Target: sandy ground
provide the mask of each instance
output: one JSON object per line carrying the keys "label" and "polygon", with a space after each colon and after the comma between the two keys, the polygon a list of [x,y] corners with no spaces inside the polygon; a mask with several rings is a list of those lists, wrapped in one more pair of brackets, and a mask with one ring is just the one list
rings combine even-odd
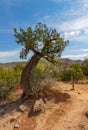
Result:
{"label": "sandy ground", "polygon": [[[88,130],[88,118],[86,117],[86,113],[88,110],[88,84],[75,84],[75,89],[73,92],[71,89],[71,84],[59,82],[56,82],[54,86],[50,92],[50,94],[48,98],[48,100],[42,112],[35,114],[32,115],[31,112],[30,107],[32,104],[33,99],[30,99],[26,101],[29,105],[29,107],[25,110],[27,111],[21,112],[19,109],[19,107],[22,103],[23,102],[19,99],[12,103],[4,105],[6,106],[1,106],[5,111],[4,113],[0,115],[0,130]],[[14,128],[14,125],[16,125],[16,122],[19,126],[18,128]]]}

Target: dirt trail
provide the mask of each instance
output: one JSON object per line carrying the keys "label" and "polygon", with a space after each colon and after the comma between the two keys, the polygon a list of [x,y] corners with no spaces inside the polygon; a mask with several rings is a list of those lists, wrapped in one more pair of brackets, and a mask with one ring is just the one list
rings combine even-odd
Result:
{"label": "dirt trail", "polygon": [[[88,130],[88,120],[85,115],[86,111],[88,111],[88,86],[86,85],[76,85],[76,90],[74,91],[68,91],[68,94],[72,95],[71,96],[70,100],[66,102],[58,103],[60,104],[55,104],[55,107],[53,103],[50,111],[47,110],[46,115],[44,115],[46,117],[42,117],[44,116],[42,115],[41,116],[37,118],[37,126],[35,130]],[[63,88],[65,89],[69,88],[67,89],[69,90],[71,86],[70,86],[66,88],[65,84],[63,84]]]}
{"label": "dirt trail", "polygon": [[[58,90],[55,92],[59,91],[59,93],[57,93],[51,96],[51,97],[47,102],[45,106],[43,111],[39,114],[34,116],[28,116],[29,112],[29,110],[28,110],[23,113],[19,112],[21,111],[17,111],[13,109],[12,109],[11,113],[8,114],[8,113],[2,117],[0,117],[0,126],[2,126],[2,124],[5,124],[5,127],[1,127],[0,130],[88,130],[88,120],[86,116],[85,115],[88,110],[88,85],[86,84],[77,84],[75,85],[75,89],[74,91],[70,91],[71,87],[71,85],[66,83],[59,82],[59,83],[57,82],[55,86],[54,85],[53,90]],[[19,123],[19,128],[13,128],[14,122],[11,123],[10,121],[13,116],[17,116],[17,120]],[[6,123],[7,121],[7,125]]]}

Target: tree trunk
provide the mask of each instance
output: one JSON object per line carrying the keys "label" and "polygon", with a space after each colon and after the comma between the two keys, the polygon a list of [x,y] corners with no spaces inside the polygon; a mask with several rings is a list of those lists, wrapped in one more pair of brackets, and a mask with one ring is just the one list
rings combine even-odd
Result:
{"label": "tree trunk", "polygon": [[72,83],[72,90],[76,89],[75,88],[74,76],[73,78],[73,76],[71,77]]}
{"label": "tree trunk", "polygon": [[34,54],[31,59],[27,64],[24,69],[22,73],[21,78],[20,84],[24,87],[24,92],[22,93],[27,94],[28,94],[28,95],[32,93],[32,91],[31,87],[32,87],[30,83],[31,75],[33,70],[37,64],[40,59],[41,59],[41,55],[37,54]]}

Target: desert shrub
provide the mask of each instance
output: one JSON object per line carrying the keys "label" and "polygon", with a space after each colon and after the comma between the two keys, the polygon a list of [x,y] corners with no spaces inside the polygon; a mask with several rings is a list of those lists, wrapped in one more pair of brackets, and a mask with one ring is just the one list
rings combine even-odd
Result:
{"label": "desert shrub", "polygon": [[12,94],[11,94],[15,86],[20,83],[20,81],[22,70],[24,66],[23,67],[22,63],[17,63],[14,68],[7,69],[3,69],[1,66],[0,71],[0,96],[1,98],[6,97],[8,100],[11,99],[9,100],[13,99],[12,96]]}
{"label": "desert shrub", "polygon": [[10,101],[14,99],[13,93],[10,91],[6,93],[5,96],[8,101]]}
{"label": "desert shrub", "polygon": [[34,94],[34,95],[38,96],[40,92],[42,92],[46,89],[51,87],[53,84],[51,83],[52,77],[55,77],[57,73],[56,69],[55,71],[56,68],[54,69],[49,62],[45,61],[40,61],[33,71],[31,78],[32,90]]}
{"label": "desert shrub", "polygon": [[39,63],[35,68],[32,73],[31,79],[31,83],[33,87],[34,86],[38,83],[38,85],[40,81],[46,77],[47,77],[48,74],[49,76],[49,69],[46,64],[42,63]]}
{"label": "desert shrub", "polygon": [[25,66],[26,64],[25,63],[17,62],[15,66],[13,68],[16,72],[19,71],[21,72]]}
{"label": "desert shrub", "polygon": [[32,87],[33,94],[37,97],[42,96],[43,93],[45,89],[47,89],[53,87],[54,83],[54,81],[52,79],[48,78],[47,80],[47,78],[43,80],[39,82],[38,81],[36,85]]}
{"label": "desert shrub", "polygon": [[54,78],[60,81],[61,79],[62,74],[59,69],[57,65],[52,65],[52,69],[51,70],[52,74],[51,74],[53,78]]}
{"label": "desert shrub", "polygon": [[5,82],[4,81],[5,72],[3,68],[1,66],[0,69],[0,89],[3,85],[4,87]]}
{"label": "desert shrub", "polygon": [[84,62],[83,60],[82,69],[84,74],[88,79],[88,58],[85,58]]}
{"label": "desert shrub", "polygon": [[62,81],[70,81],[71,79],[71,78],[67,70],[63,71],[62,71],[60,75],[61,82]]}
{"label": "desert shrub", "polygon": [[78,80],[85,79],[85,76],[84,75],[80,64],[73,64],[67,68],[65,72],[63,72],[62,77],[63,80],[66,81],[71,81],[72,79],[77,82]]}
{"label": "desert shrub", "polygon": [[9,88],[10,89],[14,87],[18,82],[19,84],[19,80],[18,80],[20,76],[20,74],[19,73],[14,71],[15,70],[3,70],[3,71],[2,75],[0,72],[0,86],[1,88],[6,87],[8,89]]}

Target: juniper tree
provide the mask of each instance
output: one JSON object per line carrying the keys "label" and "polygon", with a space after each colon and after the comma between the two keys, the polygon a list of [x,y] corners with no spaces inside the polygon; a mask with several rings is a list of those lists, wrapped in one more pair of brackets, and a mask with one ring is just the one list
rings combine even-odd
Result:
{"label": "juniper tree", "polygon": [[34,28],[30,27],[25,31],[24,29],[20,28],[20,29],[18,32],[16,28],[14,28],[14,35],[16,39],[16,42],[21,45],[22,45],[22,49],[20,53],[20,58],[25,59],[23,58],[27,58],[27,57],[29,53],[29,52],[33,52],[33,54],[30,60],[29,59],[24,69],[23,70],[21,77],[21,79],[20,84],[21,84],[25,87],[24,92],[25,93],[31,93],[32,91],[32,87],[30,82],[31,78],[31,74],[33,70],[36,66],[41,58],[44,58],[50,62],[53,63],[55,62],[55,60],[60,58],[61,54],[64,49],[68,44],[68,41],[65,41],[63,37],[58,33],[56,29],[52,29],[47,27],[46,24],[38,23]]}

